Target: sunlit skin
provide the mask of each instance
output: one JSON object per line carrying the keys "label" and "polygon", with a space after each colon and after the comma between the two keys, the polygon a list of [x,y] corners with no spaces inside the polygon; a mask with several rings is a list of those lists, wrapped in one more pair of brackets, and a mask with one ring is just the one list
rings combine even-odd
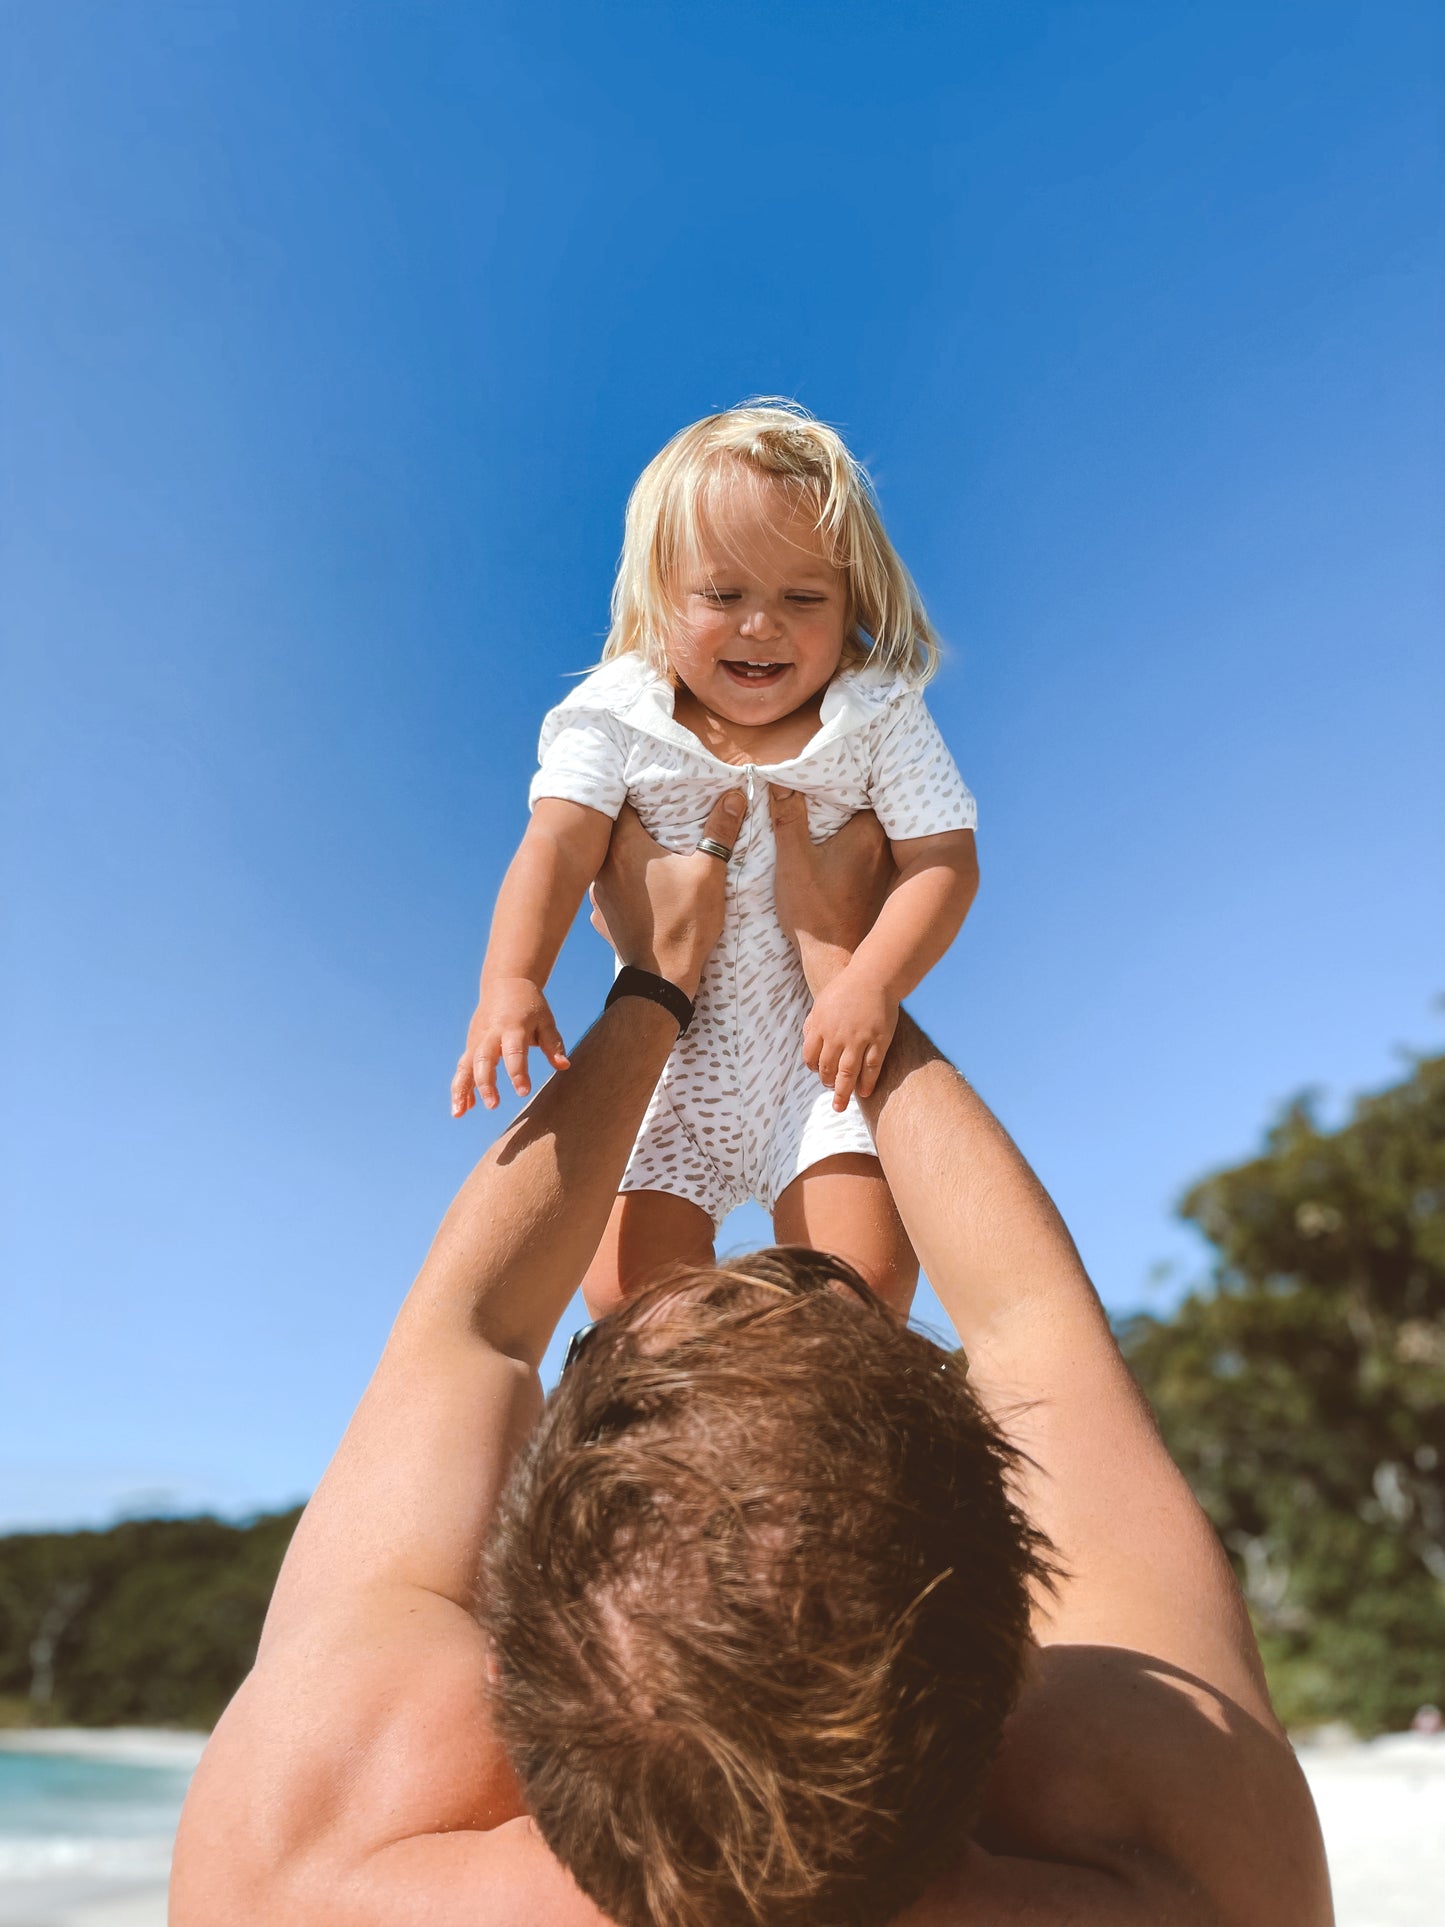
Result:
{"label": "sunlit skin", "polygon": [[[675,714],[721,762],[782,761],[800,752],[816,729],[823,692],[839,666],[851,619],[849,584],[810,514],[776,479],[739,472],[704,524],[700,548],[671,587],[677,616],[667,648],[676,683]],[[609,825],[592,811],[547,800],[534,812],[525,875],[510,874],[503,891],[515,898],[497,922],[507,931],[535,933],[534,955],[515,958],[490,945],[483,990],[452,1085],[452,1115],[465,1115],[479,1096],[485,1109],[497,1108],[496,1070],[500,1059],[518,1095],[529,1096],[528,1051],[537,1047],[557,1071],[570,1062],[541,987],[571,918],[572,884],[585,888],[604,852]]]}
{"label": "sunlit skin", "polygon": [[675,715],[723,760],[776,761],[800,751],[816,728],[822,694],[839,667],[850,620],[847,574],[833,563],[827,538],[815,528],[813,515],[772,478],[748,477],[730,489],[725,518],[705,519],[699,553],[684,566],[674,591],[677,620],[668,642],[669,661],[676,680]]}
{"label": "sunlit skin", "polygon": [[[432,1927],[607,1927],[530,1819],[496,1727],[476,1586],[499,1495],[543,1401],[536,1369],[599,1241],[648,1101],[677,1038],[674,1018],[644,998],[616,1002],[461,1188],[396,1321],[377,1370],[290,1544],[252,1672],[217,1727],[190,1790],[176,1846],[171,1927],[385,1927],[424,1919]],[[1244,1605],[1215,1536],[1165,1452],[1063,1223],[1001,1126],[905,1016],[866,1114],[900,1214],[966,1351],[974,1393],[1022,1455],[1018,1499],[1059,1551],[1059,1591],[1036,1601],[1037,1661],[999,1744],[973,1838],[958,1830],[958,1864],[896,1923],[911,1927],[1330,1927],[1325,1859],[1307,1789],[1271,1710]],[[598,902],[621,958],[694,991],[725,922],[725,871],[705,853],[666,854],[624,808],[597,877]],[[842,978],[876,924],[883,832],[866,814],[815,846],[802,811],[775,797],[778,916],[817,995]],[[721,840],[733,832],[721,794],[701,828]]]}
{"label": "sunlit skin", "polygon": [[[721,764],[779,769],[801,755],[819,727],[824,693],[837,674],[858,619],[854,585],[818,523],[818,502],[780,479],[739,463],[717,470],[699,503],[693,548],[673,563],[664,586],[670,610],[665,641],[675,718]],[[612,819],[564,797],[540,797],[499,893],[475,1008],[452,1082],[452,1115],[463,1116],[477,1100],[495,1110],[499,1061],[519,1096],[530,1094],[529,1052],[536,1047],[558,1072],[571,1065],[544,989],[577,908],[606,854]],[[897,884],[849,969],[817,996],[798,1041],[802,1060],[831,1092],[835,1112],[874,1089],[896,1023],[900,1003],[947,950],[968,911],[978,879],[972,831],[961,829],[893,842]],[[821,1238],[864,1273],[896,1310],[907,1311],[918,1270],[875,1158],[850,1155],[822,1159],[799,1174],[775,1202],[774,1234],[783,1241]],[[706,1262],[712,1255],[714,1225],[700,1203],[664,1192],[623,1193],[583,1286],[591,1314],[601,1316],[634,1286],[628,1252],[645,1249],[649,1269],[666,1262]],[[735,840],[745,797],[740,793],[728,845]]]}

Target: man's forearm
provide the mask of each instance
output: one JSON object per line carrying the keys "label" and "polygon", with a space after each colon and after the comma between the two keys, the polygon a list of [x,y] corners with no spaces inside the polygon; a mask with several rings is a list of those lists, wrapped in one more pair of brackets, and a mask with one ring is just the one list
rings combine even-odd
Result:
{"label": "man's forearm", "polygon": [[1012,1383],[1018,1380],[1017,1363],[1039,1320],[1107,1332],[1103,1314],[1069,1234],[1050,1198],[1003,1128],[963,1078],[903,1012],[875,1092],[863,1102],[886,1176],[916,1251],[977,1372],[986,1376],[995,1363]]}
{"label": "man's forearm", "polygon": [[[398,1324],[398,1334],[415,1320],[462,1324],[497,1352],[536,1365],[599,1243],[645,1109],[677,1036],[677,1019],[646,998],[624,997],[601,1017],[572,1054],[570,1069],[549,1081],[468,1180],[448,1212]],[[723,867],[705,851],[671,856],[653,841],[629,807],[622,808],[595,884],[617,954],[623,961],[660,975],[692,997],[724,919]],[[730,844],[743,808],[742,792],[730,791],[715,803],[703,830]]]}
{"label": "man's forearm", "polygon": [[647,1103],[677,1036],[677,1023],[664,1009],[643,999],[627,996],[605,1011],[572,1053],[570,1070],[550,1080],[473,1171],[447,1212],[398,1322],[452,1320],[502,1352],[536,1365],[599,1242]]}

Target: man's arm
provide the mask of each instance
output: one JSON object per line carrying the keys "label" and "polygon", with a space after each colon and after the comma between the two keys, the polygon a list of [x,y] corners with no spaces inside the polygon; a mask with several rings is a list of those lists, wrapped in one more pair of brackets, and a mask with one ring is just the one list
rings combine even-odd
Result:
{"label": "man's arm", "polygon": [[[627,997],[593,1027],[565,1077],[551,1080],[472,1172],[449,1209],[395,1323],[376,1373],[295,1535],[267,1621],[267,1640],[289,1625],[295,1600],[395,1578],[470,1604],[478,1558],[501,1480],[541,1401],[536,1367],[597,1246],[649,1097],[676,1037],[676,1023],[658,1006]],[[629,812],[620,829],[634,861],[640,844],[655,900],[615,908],[624,956],[694,992],[722,920],[722,866],[702,854],[660,863],[663,854]],[[735,827],[721,815],[718,827],[730,842]]]}
{"label": "man's arm", "polygon": [[[676,1037],[676,1021],[654,1003],[627,997],[609,1009],[577,1047],[569,1073],[550,1082],[468,1178],[447,1214],[398,1317],[376,1372],[294,1536],[269,1611],[256,1667],[219,1726],[191,1789],[177,1845],[172,1927],[367,1926],[398,1918],[385,1878],[405,1855],[434,1851],[435,1885],[423,1878],[416,1910],[439,1924],[472,1920],[498,1869],[549,1865],[534,1835],[491,1837],[519,1809],[509,1773],[486,1716],[485,1644],[473,1614],[482,1546],[505,1474],[542,1401],[536,1365],[599,1240],[646,1104]],[[722,923],[723,869],[711,856],[667,857],[627,813],[597,885],[621,956],[693,992]],[[539,1876],[576,1903],[548,1919],[594,1922],[596,1913],[555,1869]],[[737,822],[720,803],[706,831],[731,843]],[[455,1908],[443,1900],[460,1857]]]}
{"label": "man's arm", "polygon": [[1067,1576],[1054,1599],[1041,1602],[1040,1638],[1130,1646],[1196,1674],[1265,1721],[1272,1718],[1257,1651],[1238,1589],[1216,1537],[1160,1438],[1147,1404],[1128,1370],[1076,1248],[1049,1196],[990,1110],[905,1014],[876,1092],[864,1105],[893,1194],[928,1277],[960,1335],[977,1395],[1025,1454],[1020,1495],[1026,1512],[1054,1543]]}
{"label": "man's arm", "polygon": [[[875,1093],[863,1104],[902,1219],[969,1355],[971,1383],[1003,1432],[1028,1455],[1019,1498],[1056,1546],[1065,1570],[1055,1597],[1039,1600],[1035,1629],[1043,1649],[1005,1732],[976,1837],[954,1873],[907,1915],[907,1927],[991,1927],[1003,1921],[1086,1927],[1272,1927],[1284,1920],[1321,1927],[1332,1918],[1323,1850],[1307,1787],[1275,1723],[1242,1600],[1215,1537],[1160,1440],[1066,1229],[1041,1185],[989,1110],[904,1013]],[[794,936],[811,984],[844,967],[889,885],[881,830],[861,817],[820,847],[809,842],[802,799],[774,795],[780,918]]]}
{"label": "man's arm", "polygon": [[[903,1012],[877,1087],[863,1103],[894,1198],[922,1265],[964,1343],[974,1389],[1013,1442],[1028,1455],[1020,1497],[1028,1514],[1052,1539],[1068,1576],[1055,1598],[1039,1602],[1040,1638],[1135,1647],[1198,1676],[1265,1721],[1273,1722],[1258,1656],[1237,1586],[1215,1536],[1158,1436],[1150,1413],[1125,1364],[1071,1238],[1049,1197],[1002,1127],[959,1074]],[[860,877],[857,851],[809,843],[802,797],[777,795],[774,801],[780,915],[795,935],[811,986],[822,988],[842,970],[874,911],[879,885],[877,871]]]}

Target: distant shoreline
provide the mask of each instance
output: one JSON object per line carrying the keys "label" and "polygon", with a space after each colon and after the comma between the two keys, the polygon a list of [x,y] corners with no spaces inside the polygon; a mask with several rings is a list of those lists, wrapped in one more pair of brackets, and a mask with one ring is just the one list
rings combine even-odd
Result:
{"label": "distant shoreline", "polygon": [[[150,1765],[182,1769],[195,1767],[210,1736],[205,1731],[122,1726],[116,1727],[0,1728],[0,1752],[63,1756],[132,1765]],[[1298,1756],[1313,1771],[1410,1771],[1445,1777],[1445,1735],[1428,1737],[1411,1733],[1386,1734],[1366,1741],[1338,1732],[1290,1736]]]}
{"label": "distant shoreline", "polygon": [[195,1767],[210,1735],[200,1732],[145,1727],[71,1728],[7,1728],[0,1731],[0,1752],[46,1754],[91,1759],[127,1765],[150,1765],[182,1769]]}
{"label": "distant shoreline", "polygon": [[[1445,1735],[1393,1734],[1370,1741],[1347,1740],[1337,1733],[1324,1733],[1313,1744],[1300,1735],[1299,1756],[1317,1804],[1332,1871],[1339,1927],[1433,1927],[1445,1881]],[[164,1927],[166,1916],[165,1869],[169,1843],[157,1842],[158,1866],[143,1878],[124,1877],[112,1870],[92,1876],[65,1866],[0,1883],[0,1925],[43,1920],[51,1927]],[[194,1768],[209,1736],[200,1732],[139,1727],[0,1729],[0,1754],[43,1754],[186,1772]]]}

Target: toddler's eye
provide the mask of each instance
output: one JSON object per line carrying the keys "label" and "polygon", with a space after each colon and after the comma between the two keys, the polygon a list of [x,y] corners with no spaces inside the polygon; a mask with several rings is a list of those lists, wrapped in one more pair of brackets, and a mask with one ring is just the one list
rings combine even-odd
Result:
{"label": "toddler's eye", "polygon": [[739,599],[737,592],[727,592],[714,589],[705,589],[697,592],[707,603],[722,604],[733,602]]}

